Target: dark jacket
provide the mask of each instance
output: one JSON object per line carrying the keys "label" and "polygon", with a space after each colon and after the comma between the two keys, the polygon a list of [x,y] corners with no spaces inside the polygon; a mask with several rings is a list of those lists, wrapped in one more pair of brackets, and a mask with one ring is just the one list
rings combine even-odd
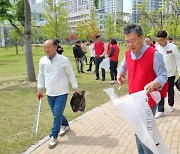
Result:
{"label": "dark jacket", "polygon": [[58,54],[62,55],[63,50],[64,52],[63,48],[64,47],[62,47],[59,45],[58,44],[57,50],[56,50]]}
{"label": "dark jacket", "polygon": [[82,58],[84,56],[84,52],[83,52],[81,47],[76,45],[73,47],[73,53],[75,58]]}

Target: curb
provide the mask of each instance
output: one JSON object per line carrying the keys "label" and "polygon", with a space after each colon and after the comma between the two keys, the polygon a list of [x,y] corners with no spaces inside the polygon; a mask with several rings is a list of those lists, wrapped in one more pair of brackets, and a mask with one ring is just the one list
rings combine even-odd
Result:
{"label": "curb", "polygon": [[[49,140],[49,136],[50,135],[46,136],[42,139],[36,144],[31,145],[25,152],[22,153],[24,154],[30,154],[36,149],[47,141]],[[75,119],[71,121],[69,121],[69,125],[70,125],[77,121],[81,118],[85,116],[87,116],[92,112],[95,110],[96,110],[107,103],[110,103],[112,101],[109,101],[105,103],[92,109],[92,110],[86,112],[80,116]]]}

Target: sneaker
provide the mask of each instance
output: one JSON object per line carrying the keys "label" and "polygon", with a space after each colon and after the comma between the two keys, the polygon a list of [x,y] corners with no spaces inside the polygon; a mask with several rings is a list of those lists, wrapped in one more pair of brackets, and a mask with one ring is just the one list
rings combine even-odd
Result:
{"label": "sneaker", "polygon": [[155,116],[155,119],[157,119],[163,116],[163,112],[157,112]]}
{"label": "sneaker", "polygon": [[67,132],[71,129],[70,128],[69,126],[61,126],[60,132],[60,136],[64,136],[66,133]]}
{"label": "sneaker", "polygon": [[110,84],[114,84],[116,82],[113,80],[108,83]]}
{"label": "sneaker", "polygon": [[88,72],[92,71],[88,69],[89,70],[85,70]]}
{"label": "sneaker", "polygon": [[57,138],[55,138],[52,136],[50,137],[49,148],[51,149],[55,147],[57,143]]}
{"label": "sneaker", "polygon": [[81,73],[86,73],[83,71],[81,71]]}
{"label": "sneaker", "polygon": [[105,79],[102,79],[102,81],[105,81]]}
{"label": "sneaker", "polygon": [[175,109],[174,110],[173,106],[169,106],[169,107],[168,111],[171,112],[173,112]]}
{"label": "sneaker", "polygon": [[99,78],[96,78],[96,80],[99,80]]}

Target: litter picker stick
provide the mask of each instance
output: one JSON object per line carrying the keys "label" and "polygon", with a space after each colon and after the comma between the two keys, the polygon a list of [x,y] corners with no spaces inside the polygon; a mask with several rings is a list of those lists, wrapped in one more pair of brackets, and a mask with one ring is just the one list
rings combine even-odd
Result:
{"label": "litter picker stick", "polygon": [[38,104],[36,111],[34,122],[33,127],[32,134],[32,138],[34,134],[35,132],[37,135],[39,122],[40,112],[41,106],[42,98],[40,98]]}
{"label": "litter picker stick", "polygon": [[38,111],[36,125],[36,131],[35,131],[37,135],[39,122],[40,112],[42,99],[41,97],[39,101]]}

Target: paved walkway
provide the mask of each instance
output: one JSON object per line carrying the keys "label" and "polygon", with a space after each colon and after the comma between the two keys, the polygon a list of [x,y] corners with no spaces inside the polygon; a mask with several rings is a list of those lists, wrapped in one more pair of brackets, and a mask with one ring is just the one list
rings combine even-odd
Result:
{"label": "paved walkway", "polygon": [[[49,141],[46,142],[31,153],[34,154],[92,154],[133,154],[137,154],[137,150],[135,142],[135,138],[134,133],[130,127],[127,122],[122,116],[109,101],[108,103],[96,108],[80,117],[77,121],[70,125],[71,129],[64,137],[58,139],[58,145],[53,149],[49,149],[48,146]],[[172,113],[167,113],[167,104],[166,107],[166,115],[162,118],[156,120],[163,137],[170,150],[170,154],[180,154],[180,92],[176,91],[175,100],[175,107],[176,111]]]}

